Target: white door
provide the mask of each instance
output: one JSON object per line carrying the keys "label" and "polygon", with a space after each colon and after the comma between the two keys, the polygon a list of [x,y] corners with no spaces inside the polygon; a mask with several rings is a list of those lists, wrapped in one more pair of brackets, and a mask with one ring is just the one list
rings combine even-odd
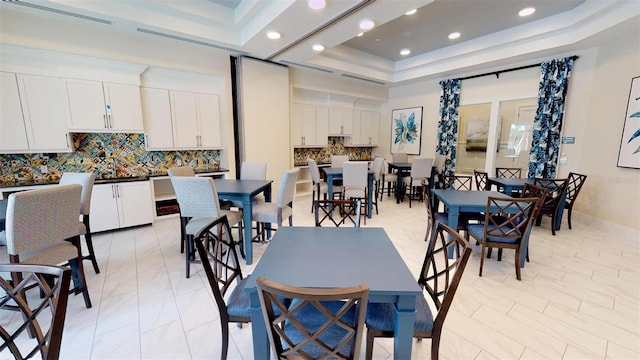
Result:
{"label": "white door", "polygon": [[18,74],[17,76],[23,114],[25,122],[30,151],[67,152],[71,150],[67,129],[67,125],[69,118],[67,99],[65,95],[63,82],[59,78],[41,76],[25,75]]}
{"label": "white door", "polygon": [[219,100],[217,95],[203,94],[196,94],[198,117],[198,126],[199,146],[203,148],[214,149],[222,147],[220,111],[219,106]]}
{"label": "white door", "polygon": [[120,227],[126,227],[151,223],[153,220],[152,199],[150,185],[150,181],[141,181],[139,182],[121,183],[116,185],[116,194],[118,201],[118,210]]}
{"label": "white door", "polygon": [[108,121],[105,106],[104,94],[102,82],[96,81],[72,79],[64,79],[69,103],[70,114],[70,118],[69,128],[77,130],[98,131],[108,129]]}
{"label": "white door", "polygon": [[141,88],[141,94],[143,118],[145,133],[145,140],[146,148],[150,150],[160,150],[171,149],[174,147],[169,91],[165,89]]}
{"label": "white door", "polygon": [[119,228],[119,220],[115,184],[99,184],[93,186],[90,209],[90,222],[92,232],[97,232]]}
{"label": "white door", "polygon": [[24,151],[28,151],[29,146],[23,116],[17,82],[16,75],[13,73],[0,72],[0,151],[18,153]]}
{"label": "white door", "polygon": [[196,148],[198,143],[197,107],[195,94],[187,92],[170,91],[171,105],[171,110],[173,122],[174,140],[175,147],[180,148]]}
{"label": "white door", "polygon": [[120,84],[112,83],[104,83],[105,104],[107,111],[108,120],[110,129],[114,131],[131,132],[143,132],[142,108],[140,94],[140,87],[135,85]]}

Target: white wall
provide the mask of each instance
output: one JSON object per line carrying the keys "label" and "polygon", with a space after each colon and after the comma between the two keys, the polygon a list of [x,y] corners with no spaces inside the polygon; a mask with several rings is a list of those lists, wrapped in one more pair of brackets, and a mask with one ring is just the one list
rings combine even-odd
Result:
{"label": "white wall", "polygon": [[[568,96],[563,132],[563,136],[576,136],[575,145],[562,145],[561,150],[568,156],[567,164],[558,166],[558,176],[566,176],[571,171],[589,175],[574,209],[574,218],[581,218],[595,225],[593,217],[602,226],[616,226],[636,238],[640,232],[640,170],[617,168],[617,157],[631,79],[640,75],[640,45],[637,34],[629,33],[626,38],[602,38],[598,44],[589,43],[589,47],[579,48],[570,53],[563,53],[527,62],[535,63],[541,60],[576,55],[581,56],[574,64]],[[381,144],[374,153],[390,158],[391,110],[399,108],[423,106],[423,123],[421,156],[430,156],[435,153],[440,91],[439,80],[428,80],[421,82],[391,88],[388,102],[381,107]],[[524,70],[501,74],[499,78],[488,76],[463,81],[461,87],[461,104],[470,104],[488,101],[523,98],[536,96],[539,80],[539,68]],[[462,77],[466,75],[461,73],[454,75]],[[513,66],[527,65],[519,63]]]}

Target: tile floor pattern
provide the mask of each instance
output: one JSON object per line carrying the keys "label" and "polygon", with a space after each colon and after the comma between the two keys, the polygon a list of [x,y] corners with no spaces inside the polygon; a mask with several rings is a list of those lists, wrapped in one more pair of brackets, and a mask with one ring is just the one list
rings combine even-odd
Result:
{"label": "tile floor pattern", "polygon": [[[531,261],[523,270],[521,283],[515,279],[513,251],[506,251],[502,263],[490,258],[485,263],[484,276],[478,277],[480,246],[475,246],[454,303],[445,322],[440,351],[442,359],[640,359],[640,244],[637,239],[626,239],[597,231],[584,224],[577,224],[569,231],[565,223],[555,237],[551,235],[549,219],[544,220],[542,226],[533,230],[531,242]],[[179,252],[178,218],[157,221],[154,225],[93,236],[102,272],[98,276],[87,265],[87,277],[93,305],[93,309],[85,309],[81,295],[70,298],[62,347],[61,359],[193,359],[218,358],[220,333],[217,312],[203,271],[196,265],[189,280],[184,277],[184,258]],[[423,206],[409,207],[386,198],[379,203],[380,213],[367,221],[367,227],[384,227],[415,276],[421,268],[426,245],[424,241],[426,211]],[[250,327],[239,328],[231,324],[229,359],[253,359]],[[313,226],[308,197],[296,199],[294,225]],[[391,359],[393,350],[392,338],[376,340],[374,359]],[[430,341],[413,341],[413,359],[429,359]],[[257,259],[268,245],[254,244]],[[247,266],[243,273],[249,274],[253,266]],[[1,359],[11,356],[2,352]]]}

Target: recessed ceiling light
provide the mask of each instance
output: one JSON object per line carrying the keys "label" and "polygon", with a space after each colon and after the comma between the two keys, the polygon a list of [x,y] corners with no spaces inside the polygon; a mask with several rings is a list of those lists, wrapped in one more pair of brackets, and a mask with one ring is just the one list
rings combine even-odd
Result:
{"label": "recessed ceiling light", "polygon": [[308,2],[308,6],[313,9],[316,10],[325,8],[326,4],[326,1],[324,0],[309,0]]}
{"label": "recessed ceiling light", "polygon": [[409,55],[411,53],[410,49],[403,49],[400,51],[400,55],[405,56]]}
{"label": "recessed ceiling light", "polygon": [[417,11],[417,9],[412,9],[414,10],[411,10],[405,13],[405,15],[412,15],[416,13]]}
{"label": "recessed ceiling light", "polygon": [[460,32],[453,32],[448,35],[448,38],[454,40],[452,39],[456,39],[460,37],[461,36]]}
{"label": "recessed ceiling light", "polygon": [[360,37],[364,35],[364,32],[361,32],[356,35],[359,37]]}
{"label": "recessed ceiling light", "polygon": [[368,30],[372,29],[375,25],[374,21],[373,21],[369,19],[362,19],[359,24],[360,28],[364,30]]}
{"label": "recessed ceiling light", "polygon": [[270,39],[277,39],[281,38],[281,34],[278,32],[274,31],[270,31],[267,33],[267,37]]}
{"label": "recessed ceiling light", "polygon": [[531,7],[527,7],[519,11],[519,16],[524,17],[528,16],[534,13],[535,12],[535,8]]}
{"label": "recessed ceiling light", "polygon": [[320,44],[316,44],[312,46],[312,49],[315,51],[319,52],[325,50],[325,46],[324,46]]}

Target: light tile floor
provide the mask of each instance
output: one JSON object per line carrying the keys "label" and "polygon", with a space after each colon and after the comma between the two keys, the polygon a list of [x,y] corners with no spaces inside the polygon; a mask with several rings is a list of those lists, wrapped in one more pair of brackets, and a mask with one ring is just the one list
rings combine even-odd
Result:
{"label": "light tile floor", "polygon": [[[575,224],[572,231],[565,224],[555,237],[551,235],[549,218],[541,226],[533,229],[530,248],[531,260],[522,271],[522,282],[515,279],[513,251],[506,251],[501,263],[494,258],[486,260],[483,277],[478,277],[480,246],[475,246],[460,287],[445,323],[440,350],[442,359],[640,359],[640,244],[637,239],[625,239],[595,230],[586,224]],[[163,359],[218,358],[220,333],[217,311],[200,266],[193,266],[191,279],[184,278],[184,257],[179,252],[178,218],[159,220],[150,226],[96,235],[94,241],[102,272],[97,276],[87,263],[87,278],[94,308],[86,309],[81,296],[72,297],[69,303],[61,355],[62,359]],[[416,277],[421,267],[426,246],[424,240],[426,211],[423,204],[397,204],[388,197],[379,203],[380,214],[367,221],[366,227],[384,227],[400,253]],[[232,324],[229,359],[253,359],[250,325],[240,329]],[[296,199],[294,221],[296,226],[313,226],[311,211],[309,197]],[[376,340],[374,359],[392,359],[393,339]],[[429,359],[430,341],[413,341],[413,359]],[[254,244],[253,249],[257,259],[268,245]],[[253,266],[246,266],[243,274],[250,274]],[[7,353],[0,353],[0,358],[7,358]]]}

